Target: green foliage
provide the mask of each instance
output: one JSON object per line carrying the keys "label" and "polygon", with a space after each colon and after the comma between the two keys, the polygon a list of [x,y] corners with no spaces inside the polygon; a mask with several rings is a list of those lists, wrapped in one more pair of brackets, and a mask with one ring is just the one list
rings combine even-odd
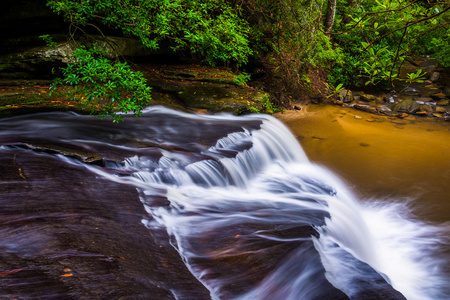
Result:
{"label": "green foliage", "polygon": [[426,78],[426,72],[425,72],[421,69],[420,69],[416,72],[412,73],[408,73],[406,78],[405,81],[410,84],[413,83],[423,83]]}
{"label": "green foliage", "polygon": [[307,76],[312,68],[321,68],[333,61],[340,61],[342,57],[341,53],[332,44],[330,38],[321,31],[323,15],[321,10],[323,1],[259,0],[245,2],[237,1],[242,4],[242,9],[252,28],[252,36],[255,40],[256,47],[255,52],[261,55],[268,69],[272,70],[273,84],[279,91],[288,92],[295,95],[301,93],[310,82]]}
{"label": "green foliage", "polygon": [[57,46],[57,43],[53,41],[53,37],[52,37],[48,34],[44,35],[39,36],[39,38],[41,38],[46,44],[48,46],[53,48]]}
{"label": "green foliage", "polygon": [[397,54],[391,51],[388,46],[381,47],[380,45],[369,47],[368,43],[362,41],[362,48],[367,50],[361,55],[362,59],[361,65],[364,71],[364,75],[360,75],[366,78],[365,85],[377,85],[381,83],[389,83],[393,80],[398,77],[397,71],[400,66],[399,59],[395,60],[394,58],[396,55],[401,58],[401,61],[403,61],[405,56],[403,51]]}
{"label": "green foliage", "polygon": [[345,88],[343,84],[341,83],[335,86],[331,84],[327,84],[327,88],[330,94],[327,98],[340,95],[340,94]]}
{"label": "green foliage", "polygon": [[150,92],[151,88],[146,85],[146,81],[140,72],[136,72],[130,69],[129,65],[123,62],[117,61],[112,61],[104,57],[102,51],[96,48],[88,49],[82,47],[77,49],[73,54],[75,62],[68,65],[62,69],[63,78],[56,78],[51,86],[52,91],[58,90],[58,86],[62,85],[71,86],[66,89],[66,93],[74,100],[80,102],[84,108],[90,109],[92,114],[96,114],[101,117],[110,116],[114,122],[118,122],[122,120],[122,116],[115,111],[119,111],[126,113],[132,110],[136,116],[140,115],[142,109],[151,99]]}
{"label": "green foliage", "polygon": [[344,55],[343,63],[335,63],[328,79],[334,84],[342,82],[349,86],[368,85],[377,85],[386,86],[391,85],[393,80],[397,80],[400,68],[405,60],[416,55],[424,55],[436,58],[441,65],[450,66],[450,18],[447,12],[449,8],[448,3],[432,1],[377,0],[363,1],[351,1],[355,5],[349,6],[348,1],[340,0],[338,4],[338,10],[335,31],[336,31],[335,40],[342,49]]}
{"label": "green foliage", "polygon": [[248,36],[250,29],[246,21],[239,17],[236,12],[226,1],[218,0],[146,0],[142,1],[128,0],[91,0],[87,1],[69,0],[49,0],[48,4],[54,12],[61,14],[72,24],[79,27],[88,26],[96,26],[93,24],[100,22],[110,27],[122,30],[125,35],[138,37],[145,46],[151,49],[159,49],[161,42],[170,42],[174,51],[189,51],[193,54],[197,54],[209,64],[224,63],[245,64],[252,53],[249,43]]}
{"label": "green foliage", "polygon": [[273,103],[271,101],[269,96],[267,95],[266,94],[263,106],[264,110],[265,113],[269,114],[273,114],[282,110],[277,107],[275,107]]}
{"label": "green foliage", "polygon": [[257,108],[253,106],[249,106],[248,109],[250,113],[261,113],[261,111]]}
{"label": "green foliage", "polygon": [[245,72],[239,73],[241,74],[236,75],[235,79],[233,80],[234,84],[241,86],[246,86],[248,81],[250,80],[250,75]]}

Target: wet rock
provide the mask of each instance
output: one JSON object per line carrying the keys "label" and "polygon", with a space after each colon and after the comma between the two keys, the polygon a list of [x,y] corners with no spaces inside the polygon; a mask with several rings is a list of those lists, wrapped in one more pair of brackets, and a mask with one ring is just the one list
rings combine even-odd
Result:
{"label": "wet rock", "polygon": [[438,101],[437,100],[436,105],[444,106],[448,106],[450,104],[450,100],[448,99],[443,99]]}
{"label": "wet rock", "polygon": [[433,82],[438,81],[440,77],[440,73],[438,72],[433,72],[432,75],[431,75],[429,80]]}
{"label": "wet rock", "polygon": [[429,112],[423,111],[419,111],[415,113],[416,115],[421,116],[428,116],[429,114]]}
{"label": "wet rock", "polygon": [[431,105],[425,104],[421,104],[420,107],[419,111],[415,112],[416,115],[421,116],[427,116],[433,113],[433,109]]}
{"label": "wet rock", "polygon": [[233,87],[229,85],[220,85],[208,83],[204,83],[200,85],[193,85],[184,87],[178,94],[178,96],[184,104],[191,107],[207,109],[214,112],[225,111],[231,112],[239,114],[239,111],[251,107],[261,110],[267,96],[265,93],[255,90],[249,90],[241,88]]}
{"label": "wet rock", "polygon": [[0,270],[19,270],[15,273],[0,279],[1,299],[176,299],[173,293],[189,295],[194,299],[209,299],[209,291],[190,273],[174,248],[169,244],[167,235],[164,231],[150,230],[141,223],[146,213],[135,188],[124,184],[117,184],[94,175],[79,167],[66,164],[60,160],[47,155],[36,155],[30,152],[8,150],[1,153],[0,162],[3,172],[0,182],[2,186],[0,197],[2,212],[0,259]]}
{"label": "wet rock", "polygon": [[190,65],[164,65],[163,67],[155,66],[147,66],[142,68],[142,72],[148,80],[148,84],[153,87],[157,91],[173,95],[184,105],[191,108],[204,109],[214,112],[230,112],[238,114],[261,111],[264,107],[265,102],[269,99],[269,95],[262,91],[250,87],[237,84],[236,79],[237,75],[225,68],[215,68],[192,64]]}
{"label": "wet rock", "polygon": [[375,108],[368,105],[366,105],[354,104],[352,107],[358,110],[370,113],[377,114],[378,114],[378,112]]}
{"label": "wet rock", "polygon": [[442,92],[438,92],[440,93],[433,94],[429,96],[434,100],[441,100],[446,98],[446,95]]}
{"label": "wet rock", "polygon": [[376,100],[375,100],[377,104],[383,104],[390,101],[390,99],[388,95],[384,95],[376,97]]}
{"label": "wet rock", "polygon": [[339,95],[340,100],[344,103],[349,103],[355,100],[354,99],[353,92],[351,90],[347,90],[345,89],[341,91]]}
{"label": "wet rock", "polygon": [[423,104],[421,105],[420,106],[420,110],[417,112],[426,112],[428,113],[433,111],[432,106],[427,104]]}
{"label": "wet rock", "polygon": [[413,113],[417,112],[420,108],[420,106],[416,101],[412,100],[405,100],[401,102],[394,105],[393,110],[395,112],[402,112]]}
{"label": "wet rock", "polygon": [[361,95],[360,96],[360,100],[366,102],[376,101],[377,99],[378,98],[374,95],[370,94],[363,94]]}
{"label": "wet rock", "polygon": [[443,107],[439,106],[436,106],[435,109],[436,112],[439,113],[447,113],[447,109]]}
{"label": "wet rock", "polygon": [[384,114],[390,114],[392,111],[393,110],[386,105],[383,105],[377,108],[377,109],[379,113]]}

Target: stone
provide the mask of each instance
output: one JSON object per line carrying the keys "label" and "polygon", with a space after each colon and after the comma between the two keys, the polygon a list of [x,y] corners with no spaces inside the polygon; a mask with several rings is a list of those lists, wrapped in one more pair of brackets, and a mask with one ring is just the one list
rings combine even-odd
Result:
{"label": "stone", "polygon": [[445,106],[449,105],[450,104],[450,100],[448,99],[443,99],[438,101],[437,100],[436,105]]}
{"label": "stone", "polygon": [[387,95],[384,95],[376,97],[376,100],[375,100],[377,104],[384,104],[385,102],[389,102],[389,97]]}
{"label": "stone", "polygon": [[424,111],[419,111],[415,113],[416,115],[421,116],[427,116],[428,114],[428,112]]}
{"label": "stone", "polygon": [[438,81],[440,77],[440,73],[438,72],[433,72],[432,75],[431,75],[429,80],[433,82],[437,81],[437,79]]}
{"label": "stone", "polygon": [[440,93],[431,94],[430,97],[435,100],[441,100],[446,98],[446,95],[442,92],[438,92]]}
{"label": "stone", "polygon": [[447,109],[444,109],[446,108],[440,106],[436,106],[435,109],[436,112],[439,113],[447,113]]}
{"label": "stone", "polygon": [[352,107],[358,110],[370,113],[377,114],[378,114],[378,112],[375,108],[368,105],[354,104]]}
{"label": "stone", "polygon": [[378,106],[377,110],[379,113],[384,114],[389,114],[393,111],[386,105],[383,105],[379,107]]}
{"label": "stone", "polygon": [[416,115],[425,116],[432,113],[433,111],[433,110],[432,106],[431,106],[427,104],[422,104],[424,105],[420,105],[420,110],[415,113]]}
{"label": "stone", "polygon": [[366,102],[376,101],[377,97],[375,95],[369,94],[364,94],[360,95],[360,100]]}
{"label": "stone", "polygon": [[420,106],[416,101],[412,100],[405,100],[395,105],[394,104],[393,111],[398,112],[414,113],[418,111],[420,108]]}
{"label": "stone", "polygon": [[339,97],[343,103],[349,103],[355,100],[354,99],[353,92],[351,90],[347,90],[345,89],[340,92]]}

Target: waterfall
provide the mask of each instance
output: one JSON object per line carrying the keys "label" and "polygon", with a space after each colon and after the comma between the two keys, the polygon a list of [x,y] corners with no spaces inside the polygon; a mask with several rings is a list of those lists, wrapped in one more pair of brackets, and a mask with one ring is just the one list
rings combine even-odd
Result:
{"label": "waterfall", "polygon": [[[192,273],[210,289],[213,298],[268,299],[275,297],[286,299],[307,299],[317,297],[317,288],[313,281],[320,268],[311,262],[306,267],[303,256],[312,251],[305,241],[310,240],[318,253],[328,281],[349,296],[356,295],[361,287],[353,283],[363,280],[372,280],[378,275],[404,294],[409,299],[435,299],[441,297],[439,286],[446,286],[438,269],[440,262],[418,260],[413,251],[423,251],[433,241],[425,234],[438,230],[434,227],[416,223],[397,217],[386,217],[386,210],[391,210],[394,204],[386,204],[376,207],[359,203],[345,185],[333,174],[324,168],[309,162],[298,142],[285,126],[271,116],[253,115],[237,119],[242,120],[256,119],[262,121],[261,128],[230,133],[201,153],[212,158],[190,163],[185,163],[165,151],[152,171],[139,171],[133,175],[152,188],[162,188],[167,191],[165,195],[170,203],[169,207],[153,207],[151,198],[152,192],[141,187],[141,200],[158,224],[164,226],[173,238],[173,244],[185,261]],[[229,267],[224,267],[224,261],[235,259],[239,261],[241,256],[257,256],[273,247],[287,247],[296,242],[300,245],[291,250],[287,259],[276,260],[276,267],[271,268],[271,273],[249,290],[235,292],[230,286],[232,281],[249,280],[245,273],[235,274],[231,270],[237,263],[231,262]],[[132,168],[143,163],[140,157],[127,159],[125,168]],[[318,234],[292,233],[292,228],[296,229],[312,227]],[[269,248],[252,249],[267,241],[271,242]],[[235,121],[237,117],[219,116],[217,120],[225,119]],[[375,274],[368,275],[367,264],[373,269]],[[409,242],[404,239],[420,240],[420,243]],[[146,226],[156,226],[155,222],[149,222]],[[401,237],[406,228],[408,236]],[[421,230],[415,232],[410,226]],[[198,246],[207,244],[207,249]],[[215,120],[213,116],[203,117]],[[378,228],[381,222],[385,228]],[[283,232],[290,232],[285,238]]]}
{"label": "waterfall", "polygon": [[[6,140],[17,136],[34,141],[41,131],[51,132],[44,139],[62,136],[57,142],[84,151],[100,152],[109,157],[123,157],[122,162],[89,163],[89,159],[81,157],[75,158],[59,150],[49,152],[66,163],[81,166],[110,181],[135,186],[148,215],[141,222],[151,230],[156,228],[167,231],[171,244],[178,252],[189,270],[210,292],[212,299],[361,299],[368,295],[374,299],[403,299],[402,294],[408,299],[448,299],[450,295],[445,259],[438,253],[448,245],[449,224],[438,227],[415,220],[406,214],[407,202],[394,199],[357,199],[344,182],[324,167],[310,162],[294,136],[281,122],[271,116],[257,115],[238,117],[225,114],[212,116],[192,115],[154,106],[145,111],[141,118],[128,118],[122,127],[109,125],[99,120],[92,121],[89,116],[47,114],[29,120],[11,119],[1,126],[10,126],[0,138]],[[23,148],[25,141],[5,146],[0,149]],[[29,145],[23,149],[37,150]]]}

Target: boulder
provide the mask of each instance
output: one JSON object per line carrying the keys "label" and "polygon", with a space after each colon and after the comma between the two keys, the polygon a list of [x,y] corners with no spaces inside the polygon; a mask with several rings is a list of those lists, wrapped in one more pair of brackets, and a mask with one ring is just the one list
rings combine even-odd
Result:
{"label": "boulder", "polygon": [[413,113],[417,112],[420,108],[420,106],[416,101],[412,100],[405,100],[403,101],[398,103],[393,107],[393,111],[398,112],[402,112]]}
{"label": "boulder", "polygon": [[422,104],[424,105],[420,105],[420,108],[418,112],[415,113],[419,113],[422,112],[429,113],[433,112],[432,106],[431,106],[427,104]]}
{"label": "boulder", "polygon": [[440,73],[438,72],[433,72],[431,75],[429,80],[433,82],[438,81],[440,77]]}
{"label": "boulder", "polygon": [[349,103],[355,100],[354,99],[353,92],[351,90],[347,90],[345,89],[341,91],[339,95],[340,100],[344,103]]}
{"label": "boulder", "polygon": [[436,104],[442,106],[448,106],[450,104],[450,100],[448,99],[444,99],[437,101]]}
{"label": "boulder", "polygon": [[366,102],[376,101],[377,99],[378,98],[374,95],[370,94],[361,94],[360,96],[360,100]]}
{"label": "boulder", "polygon": [[444,107],[438,106],[436,106],[435,109],[436,112],[439,113],[447,113],[447,111]]}

